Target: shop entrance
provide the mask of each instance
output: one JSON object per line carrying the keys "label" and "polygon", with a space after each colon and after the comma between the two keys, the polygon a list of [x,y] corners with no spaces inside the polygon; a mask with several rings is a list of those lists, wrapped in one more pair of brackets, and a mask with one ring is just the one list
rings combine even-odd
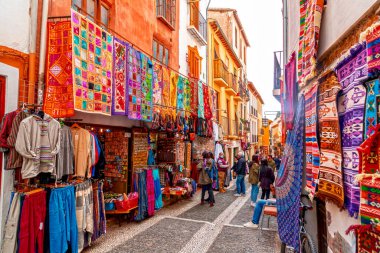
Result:
{"label": "shop entrance", "polygon": [[326,210],[326,206],[324,201],[318,200],[316,201],[317,205],[317,212],[318,228],[317,226],[318,232],[318,252],[323,253],[327,253],[328,244],[327,237],[327,225]]}
{"label": "shop entrance", "polygon": [[[5,109],[5,97],[6,85],[6,81],[5,76],[1,76],[0,74],[0,119],[2,119],[4,115]],[[1,184],[2,174],[3,168],[2,170],[3,164],[2,165],[3,155],[0,155],[0,190],[1,188]]]}

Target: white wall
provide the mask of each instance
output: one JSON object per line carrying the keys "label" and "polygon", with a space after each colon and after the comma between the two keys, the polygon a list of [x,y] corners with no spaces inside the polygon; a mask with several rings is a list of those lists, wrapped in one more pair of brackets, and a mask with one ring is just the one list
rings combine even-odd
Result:
{"label": "white wall", "polygon": [[0,0],[0,45],[8,47],[19,51],[25,53],[29,53],[29,39],[31,31],[31,21],[29,12],[30,4],[30,0]]}
{"label": "white wall", "polygon": [[[197,46],[199,54],[202,58],[201,71],[200,76],[200,80],[207,83],[206,68],[207,63],[206,58],[206,54],[207,46],[201,46],[193,36],[188,32],[187,28],[189,24],[190,16],[190,11],[189,7],[188,0],[180,0],[180,11],[179,15],[180,19],[179,32],[179,63],[180,67],[179,72],[187,77],[188,73],[188,65],[186,56],[188,51],[188,46],[192,47]],[[200,0],[200,12],[206,20],[206,11],[208,0]],[[205,39],[207,42],[207,36]]]}
{"label": "white wall", "polygon": [[[5,109],[5,113],[8,113],[17,109],[19,84],[19,73],[18,69],[2,63],[0,63],[0,75],[6,77],[6,86]],[[10,195],[13,189],[13,183],[14,179],[13,175],[13,171],[5,170],[1,167],[2,171],[1,185],[0,200],[0,245],[2,240],[5,222],[8,209],[9,209]],[[3,168],[4,166],[4,158],[3,160]]]}

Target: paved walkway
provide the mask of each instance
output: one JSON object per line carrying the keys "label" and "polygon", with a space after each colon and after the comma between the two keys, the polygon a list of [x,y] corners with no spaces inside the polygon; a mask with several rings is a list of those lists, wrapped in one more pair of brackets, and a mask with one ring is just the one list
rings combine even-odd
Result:
{"label": "paved walkway", "polygon": [[[253,208],[249,206],[250,200],[249,193],[244,197],[233,197],[234,189],[230,189],[225,193],[215,195],[216,203],[214,207],[210,207],[207,205],[199,206],[200,198],[199,191],[192,199],[184,200],[170,206],[164,208],[155,214],[155,216],[141,222],[124,222],[120,228],[117,224],[108,226],[107,234],[94,242],[92,246],[85,251],[86,253],[125,252],[141,253],[145,252],[154,253],[200,253],[213,252],[218,253],[223,252],[278,253],[280,246],[277,233],[272,231],[262,231],[255,229],[244,228],[243,224],[250,220],[252,216]],[[276,223],[274,219],[269,223],[271,228],[276,228]]]}

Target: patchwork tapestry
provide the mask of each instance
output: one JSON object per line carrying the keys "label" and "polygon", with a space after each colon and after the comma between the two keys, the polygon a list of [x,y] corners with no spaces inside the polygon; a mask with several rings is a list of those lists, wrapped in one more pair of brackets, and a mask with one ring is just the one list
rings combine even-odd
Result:
{"label": "patchwork tapestry", "polygon": [[379,115],[380,111],[378,110],[380,103],[380,83],[378,79],[374,79],[376,80],[367,81],[365,85],[367,93],[366,100],[365,120],[364,123],[365,124],[364,131],[364,139],[365,139],[374,132],[373,131],[373,130],[380,121],[378,120],[380,119]]}
{"label": "patchwork tapestry", "polygon": [[141,54],[141,108],[140,106],[141,112],[141,119],[148,122],[152,121],[153,99],[153,66],[152,62],[149,57],[143,54]]}
{"label": "patchwork tapestry", "polygon": [[299,209],[302,184],[303,159],[304,151],[304,142],[305,116],[304,109],[305,107],[303,95],[299,101],[296,113],[294,129],[288,134],[283,157],[276,181],[276,204],[278,211],[278,229],[281,241],[294,248],[299,252]]}
{"label": "patchwork tapestry", "polygon": [[203,90],[204,108],[204,115],[205,119],[210,119],[212,118],[212,114],[210,104],[209,88],[208,85],[204,84],[203,85]]}
{"label": "patchwork tapestry", "polygon": [[320,158],[319,179],[317,196],[322,199],[325,199],[331,201],[341,208],[344,204],[344,199],[342,165],[341,142],[341,132],[340,132],[336,98],[338,93],[341,89],[341,86],[337,80],[335,73],[331,72],[320,79],[318,108],[319,119],[318,123],[320,142]]}
{"label": "patchwork tapestry", "polygon": [[344,181],[345,205],[350,215],[354,216],[358,213],[360,200],[359,187],[357,183],[355,183],[354,178],[358,173],[359,167],[359,156],[357,148],[363,141],[363,126],[366,91],[362,83],[367,77],[367,53],[365,44],[361,44],[351,49],[350,55],[339,64],[336,69],[338,79],[342,87],[342,92],[338,99],[338,112],[342,137],[343,165]]}
{"label": "patchwork tapestry", "polygon": [[55,118],[62,118],[74,116],[73,80],[72,73],[72,46],[71,21],[62,21],[60,22],[48,22],[47,68],[46,83],[44,98],[43,110],[48,114]]}
{"label": "patchwork tapestry", "polygon": [[128,115],[128,87],[127,83],[128,83],[127,61],[129,49],[129,44],[121,40],[114,38],[114,43],[113,62],[114,66],[113,79],[113,87],[112,110],[112,115]]}
{"label": "patchwork tapestry", "polygon": [[380,233],[376,233],[372,231],[365,231],[367,232],[359,233],[358,236],[358,253],[374,253],[379,252],[380,246]]}
{"label": "patchwork tapestry", "polygon": [[159,110],[159,105],[162,105],[163,97],[163,70],[162,66],[158,62],[154,62],[153,65],[153,105],[154,111]]}
{"label": "patchwork tapestry", "polygon": [[299,40],[298,63],[298,74],[301,87],[305,84],[307,80],[315,76],[317,54],[318,50],[319,40],[320,26],[321,22],[324,3],[324,0],[300,0],[300,33]]}
{"label": "patchwork tapestry", "polygon": [[205,114],[204,110],[205,110],[204,102],[203,87],[203,83],[200,81],[198,81],[198,118],[202,118],[203,119],[205,118]]}
{"label": "patchwork tapestry", "polygon": [[310,200],[313,200],[318,182],[320,155],[318,144],[317,131],[317,106],[318,84],[316,80],[310,89],[305,95],[305,131],[306,139],[305,137],[306,160],[306,185],[305,189],[308,193]]}
{"label": "patchwork tapestry", "polygon": [[75,11],[71,9],[71,17],[73,44],[73,62],[74,90],[74,105],[76,110],[93,113],[98,113],[107,115],[111,115],[112,93],[112,80],[113,66],[112,62],[113,46],[113,37],[101,28]]}
{"label": "patchwork tapestry", "polygon": [[283,93],[282,92],[283,102],[284,114],[286,130],[285,132],[292,129],[293,127],[293,123],[295,110],[297,102],[297,94],[298,90],[297,86],[296,65],[296,59],[295,52],[293,52],[289,61],[286,65],[285,68],[285,89],[282,89]]}
{"label": "patchwork tapestry", "polygon": [[128,111],[128,118],[135,120],[141,120],[141,98],[142,94],[141,87],[141,53],[134,48],[130,48],[128,58],[128,72],[129,76],[128,81],[129,104]]}
{"label": "patchwork tapestry", "polygon": [[366,37],[367,47],[367,51],[368,73],[368,77],[370,78],[374,78],[379,77],[380,73],[380,53],[379,55],[380,49],[380,25],[376,24],[367,34]]}

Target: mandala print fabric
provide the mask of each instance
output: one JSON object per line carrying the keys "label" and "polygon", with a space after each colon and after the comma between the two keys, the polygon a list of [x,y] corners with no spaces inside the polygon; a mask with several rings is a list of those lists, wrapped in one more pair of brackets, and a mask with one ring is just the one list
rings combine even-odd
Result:
{"label": "mandala print fabric", "polygon": [[204,109],[205,111],[204,103],[205,105],[204,101],[203,88],[203,83],[200,81],[198,81],[198,118],[202,118],[203,119],[205,118],[205,114]]}
{"label": "mandala print fabric", "polygon": [[159,108],[158,105],[162,105],[163,98],[163,69],[161,65],[157,62],[154,62],[153,65],[153,107],[155,111],[160,109]]}
{"label": "mandala print fabric", "polygon": [[315,81],[311,88],[305,95],[305,131],[306,137],[305,141],[306,155],[306,187],[305,189],[308,193],[310,199],[313,200],[318,182],[320,153],[318,145],[317,132],[317,101],[318,87],[318,83],[319,82]]}
{"label": "mandala print fabric", "polygon": [[379,122],[380,117],[378,116],[380,112],[379,111],[378,109],[380,104],[380,83],[378,79],[375,80],[369,81],[365,84],[365,86],[367,91],[366,102],[365,118],[364,125],[365,123],[364,132],[364,137],[365,139],[374,132],[373,131],[373,130]]}
{"label": "mandala print fabric", "polygon": [[113,88],[112,111],[112,115],[128,115],[128,88],[127,84],[128,82],[127,61],[129,49],[129,44],[114,37],[114,45],[113,60],[114,68],[113,79],[114,77],[113,84]]}
{"label": "mandala print fabric", "polygon": [[140,106],[141,114],[141,119],[148,122],[152,121],[153,99],[153,65],[150,59],[150,58],[143,54],[141,54],[141,108]]}
{"label": "mandala print fabric", "polygon": [[285,124],[286,129],[285,134],[287,130],[291,130],[293,127],[294,114],[295,112],[297,101],[297,87],[296,64],[296,59],[295,52],[293,52],[291,57],[288,63],[285,67],[285,89],[282,90],[282,95],[284,112]]}
{"label": "mandala print fabric", "polygon": [[370,78],[374,78],[379,77],[380,73],[380,53],[379,55],[380,49],[380,26],[378,23],[366,36],[367,47],[367,51],[368,73],[368,77]]}
{"label": "mandala print fabric", "polygon": [[301,86],[306,83],[307,80],[315,76],[316,60],[318,49],[320,28],[323,9],[324,4],[324,0],[300,0],[300,33],[299,40],[298,63],[298,74]]}
{"label": "mandala print fabric", "polygon": [[342,165],[341,142],[341,134],[339,126],[339,122],[336,99],[338,93],[341,89],[341,86],[337,80],[334,72],[328,74],[320,80],[319,91],[319,101],[318,105],[319,121],[320,153],[320,161],[318,191],[317,195],[319,198],[328,200],[333,202],[342,208],[344,204],[344,199]]}
{"label": "mandala print fabric", "polygon": [[73,46],[73,74],[75,83],[74,86],[74,105],[76,110],[87,112],[111,115],[112,93],[112,82],[113,66],[112,62],[113,44],[113,37],[101,28],[75,11],[71,9]]}
{"label": "mandala print fabric", "polygon": [[49,22],[48,24],[47,69],[45,95],[43,109],[45,112],[55,118],[62,118],[69,117],[74,115],[73,81],[72,74],[72,46],[71,21],[63,21],[61,22]]}
{"label": "mandala print fabric", "polygon": [[141,87],[141,53],[131,47],[129,51],[128,62],[128,72],[129,76],[128,81],[129,104],[128,111],[128,118],[135,120],[141,120],[141,98],[142,94]]}
{"label": "mandala print fabric", "polygon": [[358,213],[359,209],[360,196],[358,184],[354,182],[354,178],[358,174],[359,164],[359,157],[357,147],[363,142],[364,112],[366,91],[362,83],[367,77],[367,66],[365,45],[361,44],[351,50],[351,55],[338,65],[336,70],[339,81],[342,87],[342,93],[338,99],[338,112],[342,136],[343,164],[344,181],[345,205],[350,215],[354,216]]}
{"label": "mandala print fabric", "polygon": [[303,97],[300,97],[295,119],[294,129],[288,134],[283,157],[276,181],[276,203],[278,211],[278,229],[281,241],[294,248],[299,252],[299,225],[298,221],[299,217],[299,209],[302,184],[303,159],[304,153],[304,142],[305,117],[304,110],[305,106]]}

